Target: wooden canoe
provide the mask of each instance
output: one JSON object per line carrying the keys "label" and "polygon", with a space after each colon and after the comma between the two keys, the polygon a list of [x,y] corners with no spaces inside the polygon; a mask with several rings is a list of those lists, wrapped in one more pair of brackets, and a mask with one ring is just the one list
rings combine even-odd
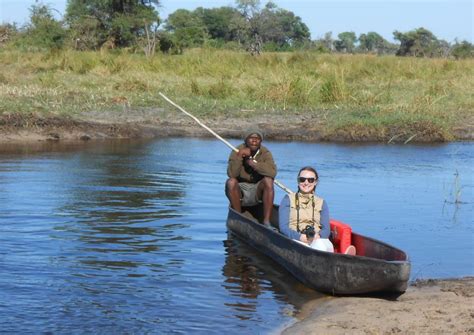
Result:
{"label": "wooden canoe", "polygon": [[[262,209],[245,208],[243,215],[229,207],[227,226],[230,232],[240,239],[273,259],[285,268],[300,281],[304,284],[318,291],[338,295],[368,294],[377,292],[402,293],[406,290],[410,274],[411,265],[405,252],[383,242],[352,232],[352,244],[356,247],[357,256],[319,251],[301,244],[280,233],[277,229],[271,229],[264,226],[257,219]],[[272,214],[272,226],[278,229],[278,206],[274,206]]]}

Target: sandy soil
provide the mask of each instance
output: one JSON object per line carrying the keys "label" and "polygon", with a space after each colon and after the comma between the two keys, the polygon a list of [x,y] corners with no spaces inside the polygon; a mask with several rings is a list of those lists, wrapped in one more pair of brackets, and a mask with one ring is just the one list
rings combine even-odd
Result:
{"label": "sandy soil", "polygon": [[[4,114],[0,115],[0,142],[63,141],[114,138],[144,138],[173,136],[212,137],[210,133],[199,125],[191,118],[176,110],[152,109],[125,109],[121,111],[99,112],[92,112],[75,115],[73,119],[58,116],[40,117],[32,115]],[[443,141],[442,135],[435,131],[431,133],[422,131],[412,139],[412,132],[404,134],[403,130],[391,129],[386,134],[365,129],[349,129],[328,133],[323,120],[313,119],[305,115],[297,115],[290,118],[284,115],[278,114],[272,115],[270,119],[266,116],[256,113],[251,119],[240,119],[225,117],[208,118],[200,120],[224,138],[241,138],[248,129],[257,127],[265,134],[266,139],[283,140],[296,140],[316,142],[321,141],[344,142],[398,142],[402,143],[408,140],[412,142],[436,142]],[[458,140],[474,140],[474,119],[452,130]]]}
{"label": "sandy soil", "polygon": [[[166,111],[162,109],[149,109],[145,110],[115,111],[98,113],[93,112],[76,115],[73,119],[56,116],[42,117],[31,115],[6,114],[0,115],[0,142],[64,141],[115,138],[127,138],[176,137],[213,137],[210,133],[189,117],[178,111]],[[257,127],[264,131],[266,138],[279,139],[294,139],[321,140],[322,136],[320,132],[313,129],[302,131],[298,120],[293,124],[289,124],[285,118],[275,119],[271,124],[264,118],[256,117],[251,120],[232,119],[224,117],[209,119],[202,119],[204,123],[224,138],[241,138],[248,129]]]}
{"label": "sandy soil", "polygon": [[283,335],[298,334],[474,334],[474,277],[449,280],[427,280],[415,282],[405,293],[394,300],[377,297],[330,297],[314,302],[308,308],[313,311],[303,314],[303,320],[296,323],[282,331]]}

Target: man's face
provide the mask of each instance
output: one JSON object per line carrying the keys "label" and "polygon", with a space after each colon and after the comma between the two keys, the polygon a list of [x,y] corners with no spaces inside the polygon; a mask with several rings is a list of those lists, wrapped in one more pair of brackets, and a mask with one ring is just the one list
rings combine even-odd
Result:
{"label": "man's face", "polygon": [[246,144],[253,152],[258,150],[260,147],[262,141],[260,137],[256,134],[253,134],[248,137],[247,137],[245,142]]}

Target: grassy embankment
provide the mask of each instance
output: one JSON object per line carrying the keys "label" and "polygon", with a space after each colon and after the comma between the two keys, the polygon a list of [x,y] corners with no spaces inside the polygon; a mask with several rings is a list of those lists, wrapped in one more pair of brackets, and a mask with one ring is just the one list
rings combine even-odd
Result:
{"label": "grassy embankment", "polygon": [[83,52],[67,51],[56,53],[29,53],[8,49],[0,50],[0,114],[10,113],[69,116],[73,117],[83,112],[121,110],[125,100],[131,108],[163,107],[170,108],[156,93],[162,91],[187,109],[205,120],[221,116],[240,118],[247,117],[256,111],[274,117],[285,117],[292,123],[292,116],[303,116],[320,122],[326,138],[344,133],[386,141],[397,137],[404,141],[413,136],[435,140],[454,140],[453,128],[473,119],[474,111],[474,60],[460,60],[404,58],[391,56],[381,57],[366,55],[325,55],[310,53],[268,53],[255,58],[244,53],[213,50],[189,50],[183,55],[157,55],[151,59],[122,52]]}

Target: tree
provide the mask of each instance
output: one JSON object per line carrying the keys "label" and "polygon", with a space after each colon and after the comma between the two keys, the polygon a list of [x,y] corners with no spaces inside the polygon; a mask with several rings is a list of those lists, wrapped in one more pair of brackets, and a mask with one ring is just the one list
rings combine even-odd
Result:
{"label": "tree", "polygon": [[322,52],[329,52],[333,51],[334,47],[334,41],[332,36],[332,32],[326,32],[323,37],[320,38],[313,41],[313,48]]}
{"label": "tree", "polygon": [[[237,33],[238,42],[245,44],[247,49],[252,49],[251,53],[255,53],[254,52],[255,47],[261,44],[261,38],[259,35],[260,30],[259,28],[260,0],[236,0],[236,6],[239,14],[234,17],[233,23],[233,27]],[[258,54],[260,51],[259,49],[256,53]]]}
{"label": "tree", "polygon": [[293,12],[279,8],[273,3],[269,2],[265,7],[258,15],[260,24],[259,27],[259,35],[261,36],[263,43],[272,43],[279,48],[283,48],[300,45],[310,41],[310,33],[308,27],[302,21],[300,17],[296,16]]}
{"label": "tree", "polygon": [[256,16],[260,11],[260,0],[236,0],[236,6],[242,16],[249,20],[250,20]]}
{"label": "tree", "polygon": [[461,42],[456,41],[452,48],[451,53],[452,56],[456,59],[474,58],[474,45],[465,40]]}
{"label": "tree", "polygon": [[87,47],[97,47],[108,41],[119,47],[125,47],[135,45],[138,39],[146,36],[146,32],[154,31],[153,27],[158,26],[160,22],[159,16],[154,6],[159,6],[159,0],[91,0],[87,1],[81,0],[68,0],[66,11],[66,20],[75,33],[73,37],[77,40],[85,36],[88,42]]}
{"label": "tree", "polygon": [[27,27],[24,39],[27,39],[27,44],[41,48],[54,49],[61,49],[64,45],[67,34],[62,22],[55,19],[52,13],[52,8],[47,5],[40,3],[30,7],[30,23]]}
{"label": "tree", "polygon": [[398,46],[385,40],[382,36],[375,32],[369,32],[366,34],[361,34],[359,37],[359,42],[358,51],[365,53],[370,52],[368,53],[385,54],[394,54],[398,48]]}
{"label": "tree", "polygon": [[361,34],[359,37],[359,49],[364,52],[373,52],[380,53],[380,50],[382,50],[385,42],[386,42],[384,38],[382,36],[375,32],[369,32],[366,34]]}
{"label": "tree", "polygon": [[432,57],[436,55],[440,45],[438,40],[433,33],[423,27],[404,33],[396,31],[393,34],[396,40],[400,41],[400,46],[396,54],[400,56]]}
{"label": "tree", "polygon": [[169,16],[166,22],[165,30],[173,34],[181,47],[201,46],[208,37],[207,30],[201,18],[194,12],[184,9],[179,9],[169,15]]}
{"label": "tree", "polygon": [[284,49],[310,42],[310,35],[308,27],[302,21],[300,17],[295,16],[293,12],[280,8],[273,2],[268,2],[263,9],[259,9],[260,1],[256,0],[237,0],[236,2],[239,15],[235,16],[233,22],[238,40],[244,43],[253,50],[252,46],[259,44],[270,45],[275,49]]}
{"label": "tree", "polygon": [[207,40],[214,40],[220,43],[235,42],[244,47],[253,54],[258,54],[264,45],[269,46],[277,50],[283,50],[310,42],[310,35],[308,27],[303,23],[300,17],[296,16],[290,11],[278,8],[273,2],[268,2],[264,8],[260,9],[260,0],[236,0],[236,8],[224,7],[208,9],[200,7],[193,11],[182,9],[177,10],[168,17],[164,28],[174,40],[174,44],[184,47],[190,47],[202,45]]}
{"label": "tree", "polygon": [[447,58],[449,55],[451,51],[451,47],[450,43],[446,41],[447,40],[438,39],[435,47],[433,50],[433,54],[431,55],[438,57],[442,57]]}
{"label": "tree", "polygon": [[355,45],[355,43],[357,40],[356,34],[353,32],[344,32],[337,35],[339,39],[334,42],[335,49],[339,52],[341,52],[352,53],[354,49]]}
{"label": "tree", "polygon": [[80,50],[91,50],[98,49],[108,38],[108,33],[105,27],[102,25],[100,20],[92,16],[88,16],[84,15],[69,23],[70,29],[70,36],[73,42],[74,48]]}
{"label": "tree", "polygon": [[159,31],[158,34],[157,38],[159,39],[159,48],[163,53],[180,54],[184,51],[183,50],[181,46],[175,41],[175,37],[171,34],[165,31]]}
{"label": "tree", "polygon": [[239,12],[235,9],[231,7],[224,7],[207,9],[200,7],[195,10],[196,15],[198,16],[205,27],[210,39],[228,41],[234,40],[237,34],[230,23]]}

